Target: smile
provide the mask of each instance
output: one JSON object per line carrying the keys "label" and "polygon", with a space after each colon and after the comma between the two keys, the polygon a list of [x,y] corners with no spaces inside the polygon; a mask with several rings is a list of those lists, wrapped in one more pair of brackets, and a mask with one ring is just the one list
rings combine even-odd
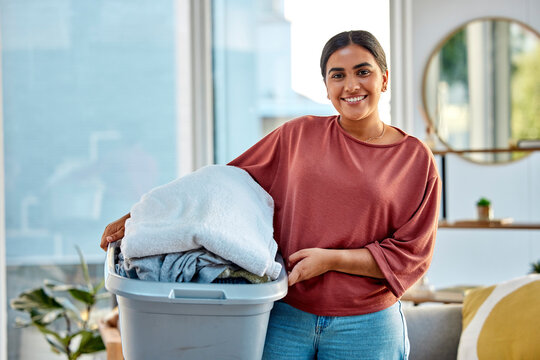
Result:
{"label": "smile", "polygon": [[348,103],[356,103],[361,101],[368,97],[366,96],[368,95],[363,95],[365,96],[361,96],[346,98],[342,98],[342,100],[346,101]]}

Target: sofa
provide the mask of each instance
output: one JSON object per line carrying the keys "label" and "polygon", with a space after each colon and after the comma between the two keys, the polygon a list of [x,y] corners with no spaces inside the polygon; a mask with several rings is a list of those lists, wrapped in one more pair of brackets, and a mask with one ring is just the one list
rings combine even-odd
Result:
{"label": "sofa", "polygon": [[440,360],[456,360],[462,327],[462,304],[429,304],[431,305],[408,306],[404,306],[403,310],[406,320],[410,345],[410,360],[431,360],[435,359]]}
{"label": "sofa", "polygon": [[422,304],[418,306],[403,306],[409,335],[411,360],[435,359],[440,360],[457,358],[459,347],[459,359],[489,359],[540,359],[540,344],[538,336],[540,332],[540,301],[540,274],[528,274],[528,275],[510,279],[490,286],[483,286],[468,290],[465,295],[463,304]]}

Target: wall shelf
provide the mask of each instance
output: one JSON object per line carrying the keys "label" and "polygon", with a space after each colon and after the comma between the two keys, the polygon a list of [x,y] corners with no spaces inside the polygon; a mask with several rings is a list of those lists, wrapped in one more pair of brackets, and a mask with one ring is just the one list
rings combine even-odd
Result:
{"label": "wall shelf", "polygon": [[540,223],[515,223],[503,224],[497,223],[483,222],[479,221],[475,223],[471,222],[465,222],[455,221],[457,222],[440,221],[438,228],[461,229],[495,229],[518,230],[540,230]]}
{"label": "wall shelf", "polygon": [[503,229],[514,230],[518,229],[533,230],[540,229],[540,223],[513,223],[515,222],[506,223],[475,221],[461,221],[449,222],[446,220],[447,216],[447,205],[446,201],[447,197],[446,190],[446,175],[447,171],[446,166],[446,155],[451,154],[480,153],[492,153],[515,152],[533,152],[540,151],[540,147],[511,147],[509,148],[473,149],[454,150],[450,149],[442,150],[436,150],[432,149],[432,153],[441,157],[441,167],[440,172],[442,184],[442,219],[439,223],[439,228],[468,229]]}
{"label": "wall shelf", "polygon": [[458,154],[473,153],[494,153],[517,152],[529,152],[540,151],[540,147],[533,147],[527,148],[523,147],[513,147],[509,148],[501,148],[479,149],[474,149],[452,150],[432,150],[432,153],[435,155]]}

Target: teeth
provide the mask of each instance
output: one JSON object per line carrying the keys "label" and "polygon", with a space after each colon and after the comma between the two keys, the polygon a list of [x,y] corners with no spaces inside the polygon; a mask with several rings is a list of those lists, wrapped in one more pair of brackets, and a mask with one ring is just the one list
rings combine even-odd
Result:
{"label": "teeth", "polygon": [[361,96],[349,98],[344,98],[345,101],[351,103],[360,101],[366,98],[368,96],[366,95],[362,96]]}

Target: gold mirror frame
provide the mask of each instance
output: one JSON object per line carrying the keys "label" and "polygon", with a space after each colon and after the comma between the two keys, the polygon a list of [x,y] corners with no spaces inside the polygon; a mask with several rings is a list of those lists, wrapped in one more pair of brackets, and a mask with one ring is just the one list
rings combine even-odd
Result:
{"label": "gold mirror frame", "polygon": [[[533,51],[537,52],[535,59],[540,56],[540,33],[529,26],[521,22],[514,19],[499,17],[486,17],[471,20],[459,26],[445,37],[442,41],[438,43],[428,60],[424,69],[422,88],[423,114],[428,126],[428,133],[433,132],[444,146],[450,151],[454,151],[461,155],[464,159],[477,163],[484,164],[496,163],[497,164],[505,163],[521,159],[531,152],[519,152],[511,149],[519,149],[516,143],[512,141],[512,107],[511,100],[506,100],[507,111],[501,111],[502,115],[507,114],[502,120],[507,122],[501,122],[502,126],[508,127],[507,131],[506,144],[503,146],[488,146],[474,147],[470,146],[464,147],[459,147],[445,136],[438,125],[444,122],[443,115],[437,114],[439,110],[438,105],[441,94],[439,89],[445,89],[443,85],[447,85],[441,79],[440,72],[436,74],[437,78],[430,77],[430,73],[440,70],[438,63],[440,55],[444,46],[459,35],[466,36],[465,29],[471,29],[471,26],[490,26],[494,28],[506,25],[508,33],[507,44],[502,43],[508,46],[505,56],[508,57],[507,64],[508,71],[506,77],[506,83],[502,83],[510,86],[510,89],[502,87],[503,91],[493,91],[495,87],[487,89],[493,92],[490,97],[491,104],[495,104],[494,107],[498,107],[500,103],[506,102],[502,101],[497,102],[497,99],[510,99],[512,92],[511,88],[512,84],[512,66],[515,66],[511,57],[510,28],[515,25],[514,30],[518,29],[526,35],[532,35],[531,40],[535,43],[532,45]],[[472,101],[467,97],[466,107],[466,116],[462,115],[461,120],[466,119],[466,131],[469,131],[473,123],[470,119],[475,116],[469,113]],[[501,120],[500,114],[498,118],[494,109],[493,118],[484,114],[482,122],[493,128],[496,124],[495,118]],[[468,71],[470,66],[472,66],[469,62],[469,43],[465,41],[465,65]],[[492,53],[486,53],[489,57],[490,64],[481,64],[487,67],[492,66],[492,69],[496,70],[495,62],[498,60]],[[467,71],[466,79],[465,89],[468,97],[470,76]],[[490,33],[489,35],[493,37],[493,51],[500,40]],[[536,129],[538,121],[538,114],[530,120]],[[435,94],[430,97],[429,104],[427,92],[435,88]],[[479,76],[495,78],[498,75],[488,74]],[[485,91],[481,93],[485,100],[489,91]],[[540,134],[535,134],[532,139],[537,140],[540,138]],[[469,132],[462,132],[462,136],[471,136]],[[505,140],[503,135],[501,139],[496,140],[500,143]],[[463,150],[476,150],[470,152]],[[427,81],[432,81],[430,86]],[[433,99],[435,99],[435,105],[433,105]],[[475,88],[477,94],[479,89]],[[480,128],[485,132],[485,128]],[[434,112],[433,107],[437,108]],[[481,141],[487,141],[485,138]],[[540,82],[539,78],[536,82]],[[493,79],[487,79],[493,81]]]}

